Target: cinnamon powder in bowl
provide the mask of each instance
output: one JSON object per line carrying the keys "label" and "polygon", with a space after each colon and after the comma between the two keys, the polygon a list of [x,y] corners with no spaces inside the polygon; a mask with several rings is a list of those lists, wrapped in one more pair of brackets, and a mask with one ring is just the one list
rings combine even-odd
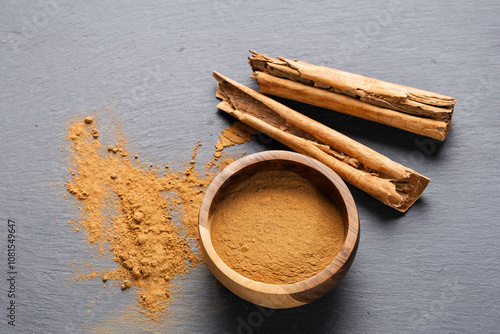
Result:
{"label": "cinnamon powder in bowl", "polygon": [[266,307],[283,308],[301,305],[320,297],[333,288],[346,273],[354,257],[359,239],[359,220],[352,196],[342,180],[330,169],[318,161],[300,154],[286,151],[269,151],[251,155],[237,161],[229,166],[217,176],[207,190],[201,206],[199,221],[201,248],[205,261],[214,275],[229,289],[244,299]]}

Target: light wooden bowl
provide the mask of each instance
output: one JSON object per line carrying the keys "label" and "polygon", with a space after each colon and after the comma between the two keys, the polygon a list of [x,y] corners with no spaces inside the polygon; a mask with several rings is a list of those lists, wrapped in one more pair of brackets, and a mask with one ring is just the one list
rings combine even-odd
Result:
{"label": "light wooden bowl", "polygon": [[[306,304],[324,295],[336,286],[346,274],[354,259],[359,241],[359,219],[355,203],[349,190],[337,174],[321,162],[301,154],[285,151],[267,151],[250,155],[238,160],[227,167],[216,177],[207,189],[201,205],[199,217],[199,231],[202,254],[208,267],[217,279],[230,290],[243,299],[262,306],[272,308],[289,308]],[[340,211],[344,220],[346,234],[344,243],[339,253],[327,267],[317,274],[305,280],[290,284],[283,285],[263,283],[249,279],[233,270],[223,262],[213,247],[211,237],[211,225],[213,216],[219,204],[224,198],[229,184],[235,184],[258,172],[267,170],[283,170],[292,171],[310,181],[325,191]]]}

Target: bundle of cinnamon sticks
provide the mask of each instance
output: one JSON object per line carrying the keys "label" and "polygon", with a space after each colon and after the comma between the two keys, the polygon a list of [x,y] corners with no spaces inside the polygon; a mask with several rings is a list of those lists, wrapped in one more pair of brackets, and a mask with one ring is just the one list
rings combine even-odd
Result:
{"label": "bundle of cinnamon sticks", "polygon": [[[279,141],[294,150],[312,157],[326,164],[346,181],[369,194],[383,203],[404,213],[418,199],[428,184],[430,179],[402,165],[334,130],[291,109],[269,97],[236,82],[214,71],[214,76],[219,83],[216,96],[222,100],[217,107],[257,130]],[[251,50],[250,64],[262,93],[288,98],[374,121],[433,138],[443,140],[448,133],[455,102],[454,98],[329,68],[283,58],[274,59]]]}

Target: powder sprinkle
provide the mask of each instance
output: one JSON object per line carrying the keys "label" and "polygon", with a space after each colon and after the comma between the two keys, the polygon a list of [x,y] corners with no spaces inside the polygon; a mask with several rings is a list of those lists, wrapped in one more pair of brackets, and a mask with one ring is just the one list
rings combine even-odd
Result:
{"label": "powder sprinkle", "polygon": [[[79,228],[85,231],[86,242],[98,245],[102,254],[107,244],[118,267],[90,275],[86,278],[101,277],[103,281],[116,280],[121,282],[118,286],[125,291],[133,286],[138,295],[139,311],[159,322],[167,308],[172,296],[180,288],[172,283],[172,279],[184,275],[201,262],[198,247],[197,218],[205,190],[214,177],[208,172],[202,176],[194,169],[194,162],[200,142],[196,144],[192,152],[190,165],[183,171],[174,172],[167,167],[162,175],[149,166],[140,165],[136,155],[130,153],[125,140],[121,136],[115,143],[103,146],[100,141],[97,120],[91,116],[74,121],[68,125],[67,139],[70,143],[71,161],[69,172],[70,176],[66,184],[67,191],[77,199],[83,217],[78,221]],[[218,144],[216,151],[220,153],[224,147],[245,142],[250,139],[248,132],[234,131],[229,127],[225,130],[235,136],[234,140]]]}

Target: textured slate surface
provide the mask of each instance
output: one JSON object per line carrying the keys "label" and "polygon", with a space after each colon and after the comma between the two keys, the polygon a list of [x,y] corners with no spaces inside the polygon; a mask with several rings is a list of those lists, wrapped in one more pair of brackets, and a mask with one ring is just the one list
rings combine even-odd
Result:
{"label": "textured slate surface", "polygon": [[[23,2],[11,0],[0,2],[0,215],[2,222],[0,228],[0,332],[5,333],[87,333],[97,329],[114,333],[236,333],[320,333],[455,332],[492,333],[498,331],[500,308],[499,260],[500,212],[497,203],[500,158],[499,145],[500,4],[496,1],[469,2],[439,1],[408,2],[398,1],[297,1],[277,2],[229,0],[204,1],[84,2],[71,1]],[[442,144],[408,133],[299,104],[288,104],[433,179],[422,197],[404,216],[351,187],[361,217],[362,233],[358,256],[344,281],[327,296],[307,306],[288,310],[260,310],[217,285],[205,266],[199,267],[182,282],[183,289],[169,313],[169,320],[161,324],[139,323],[129,318],[136,294],[111,287],[104,290],[100,281],[73,282],[75,264],[88,262],[96,251],[83,247],[83,237],[64,222],[75,218],[76,206],[57,183],[66,181],[65,123],[79,114],[99,113],[106,119],[106,104],[122,125],[132,149],[153,164],[182,160],[199,139],[204,143],[197,161],[207,161],[220,131],[233,121],[216,109],[215,87],[211,72],[215,70],[256,89],[246,59],[249,48],[271,55],[295,58],[453,96],[458,100],[450,135]],[[17,222],[16,327],[7,326],[7,218]],[[254,141],[232,151],[236,152],[282,148],[279,144]]]}

